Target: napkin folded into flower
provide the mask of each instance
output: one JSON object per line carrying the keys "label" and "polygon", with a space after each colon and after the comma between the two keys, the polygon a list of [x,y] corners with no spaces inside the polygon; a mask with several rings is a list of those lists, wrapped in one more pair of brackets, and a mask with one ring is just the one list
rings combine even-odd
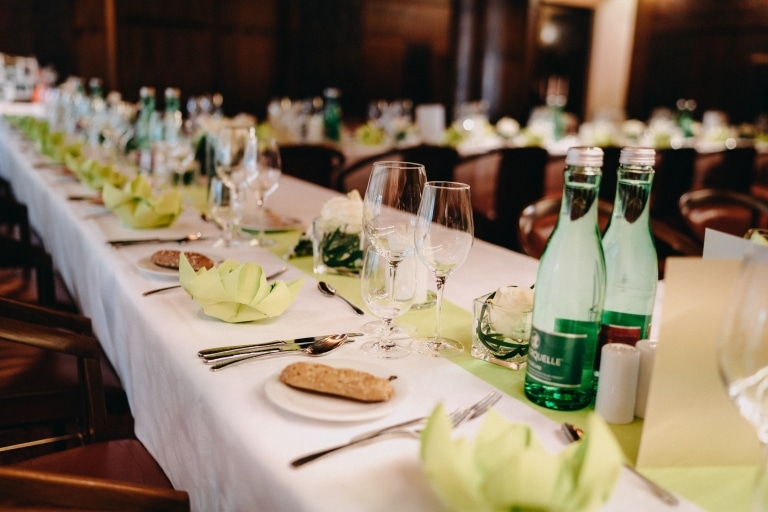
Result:
{"label": "napkin folded into flower", "polygon": [[76,152],[66,152],[64,155],[64,162],[68,169],[72,171],[83,184],[94,190],[101,190],[107,183],[116,187],[123,187],[128,181],[126,177],[108,164],[104,165],[93,159],[87,158]]}
{"label": "napkin folded into flower", "polygon": [[493,409],[489,411],[474,441],[451,438],[451,423],[440,404],[433,412],[421,436],[421,457],[426,477],[444,505],[452,510],[459,511],[580,511],[598,510],[603,503],[609,499],[623,463],[622,451],[605,422],[596,415],[590,414],[584,439],[567,447],[558,454],[551,454],[543,448],[527,425],[510,423]]}
{"label": "napkin folded into flower", "polygon": [[207,315],[232,323],[248,322],[278,316],[284,313],[296,297],[305,279],[300,279],[287,283],[279,281],[269,284],[261,266],[255,263],[241,263],[228,259],[210,270],[203,268],[196,272],[189,263],[186,257],[183,253],[180,258],[179,273],[180,284],[193,300],[200,304]]}
{"label": "napkin folded into flower", "polygon": [[164,227],[171,225],[181,213],[182,196],[175,190],[170,190],[157,196],[153,196],[152,187],[143,175],[138,175],[135,179],[127,183],[121,189],[106,182],[102,190],[102,195],[105,206],[110,210],[129,227],[142,229]]}

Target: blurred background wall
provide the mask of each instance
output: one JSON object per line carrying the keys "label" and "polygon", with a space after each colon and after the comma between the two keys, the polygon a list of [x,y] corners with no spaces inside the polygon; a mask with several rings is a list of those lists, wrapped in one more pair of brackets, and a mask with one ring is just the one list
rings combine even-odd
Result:
{"label": "blurred background wall", "polygon": [[492,121],[507,115],[524,122],[534,106],[542,104],[555,76],[567,98],[566,109],[586,121],[599,112],[615,110],[645,120],[656,106],[673,108],[679,98],[696,99],[699,113],[709,109],[726,111],[733,122],[753,122],[760,113],[768,112],[768,2],[755,0],[299,0],[1,0],[0,5],[0,52],[37,56],[41,63],[54,65],[61,81],[69,75],[104,78],[106,90],[117,89],[129,100],[136,100],[141,85],[180,87],[183,95],[222,92],[226,114],[248,111],[262,118],[269,99],[284,96],[299,98],[320,95],[326,86],[339,86],[346,116],[364,118],[369,99],[411,98],[415,103],[440,102],[450,108],[461,101],[487,100]]}

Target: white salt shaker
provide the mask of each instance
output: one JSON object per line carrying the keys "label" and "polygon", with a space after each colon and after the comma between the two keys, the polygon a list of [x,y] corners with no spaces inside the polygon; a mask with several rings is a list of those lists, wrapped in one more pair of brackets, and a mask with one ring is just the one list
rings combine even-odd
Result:
{"label": "white salt shaker", "polygon": [[601,353],[600,373],[597,390],[595,410],[606,422],[616,424],[630,423],[634,420],[636,395],[640,360],[640,352],[636,347],[621,343],[609,343],[603,346]]}
{"label": "white salt shaker", "polygon": [[654,361],[657,342],[652,340],[645,339],[637,341],[636,346],[640,353],[640,363],[637,388],[635,408],[635,417],[644,418],[648,397],[649,389]]}

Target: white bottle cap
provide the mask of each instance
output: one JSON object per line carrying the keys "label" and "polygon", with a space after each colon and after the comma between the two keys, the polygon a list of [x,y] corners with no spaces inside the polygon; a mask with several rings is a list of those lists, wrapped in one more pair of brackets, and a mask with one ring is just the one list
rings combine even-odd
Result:
{"label": "white bottle cap", "polygon": [[621,149],[619,164],[631,164],[649,166],[655,165],[655,151],[653,148],[637,147],[625,147]]}
{"label": "white bottle cap", "polygon": [[602,167],[603,163],[603,150],[598,147],[572,147],[568,149],[566,157],[566,165],[572,166],[589,167]]}
{"label": "white bottle cap", "polygon": [[606,343],[601,351],[600,373],[596,398],[595,410],[607,423],[622,424],[633,422],[634,418],[635,405],[640,358],[640,352],[636,347],[622,343]]}

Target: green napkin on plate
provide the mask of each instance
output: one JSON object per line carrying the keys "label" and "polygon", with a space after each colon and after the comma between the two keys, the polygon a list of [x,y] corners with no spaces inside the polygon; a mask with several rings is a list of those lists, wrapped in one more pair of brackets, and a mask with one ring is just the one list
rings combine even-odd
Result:
{"label": "green napkin on plate", "polygon": [[207,315],[232,323],[248,322],[278,316],[284,313],[296,297],[305,279],[299,279],[289,283],[279,281],[269,284],[261,266],[255,263],[239,263],[233,260],[227,260],[211,270],[203,268],[195,272],[182,253],[179,268],[180,284],[193,300],[200,304]]}
{"label": "green napkin on plate", "polygon": [[567,447],[558,454],[551,454],[543,448],[527,425],[510,423],[493,409],[489,411],[474,441],[451,438],[452,426],[441,405],[433,411],[421,436],[421,457],[426,477],[443,504],[451,510],[484,512],[499,511],[597,511],[610,496],[623,462],[622,451],[606,424],[595,414],[590,415],[584,439]]}
{"label": "green napkin on plate", "polygon": [[128,180],[124,175],[117,171],[110,165],[104,165],[93,159],[85,157],[78,153],[68,152],[64,154],[64,162],[68,169],[72,171],[83,184],[94,190],[101,190],[104,185],[108,183],[118,188],[124,186]]}
{"label": "green napkin on plate", "polygon": [[102,195],[105,206],[121,219],[126,226],[142,229],[164,227],[171,225],[181,213],[181,197],[177,190],[170,190],[159,195],[153,197],[152,187],[143,175],[140,175],[120,188],[106,182],[102,190]]}

